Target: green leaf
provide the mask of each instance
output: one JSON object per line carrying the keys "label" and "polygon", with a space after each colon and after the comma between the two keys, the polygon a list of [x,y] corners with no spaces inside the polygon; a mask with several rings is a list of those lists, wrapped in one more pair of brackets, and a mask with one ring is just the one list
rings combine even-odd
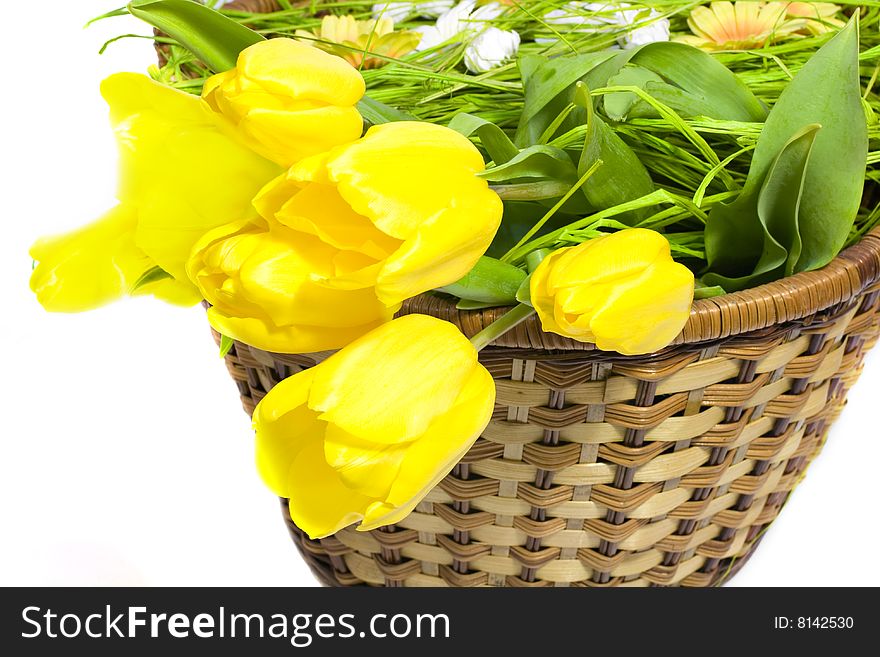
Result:
{"label": "green leaf", "polygon": [[[602,64],[609,60],[615,60],[620,56],[613,51],[607,51],[552,59],[539,55],[527,55],[518,60],[524,88],[524,107],[514,140],[519,146],[527,146],[538,142],[545,131],[573,101],[575,82],[586,78]],[[572,112],[560,126],[559,131],[563,132],[584,123],[586,118],[582,111]],[[596,86],[591,79],[588,84]]]}
{"label": "green leaf", "polygon": [[561,198],[571,189],[573,184],[549,180],[540,180],[536,182],[503,184],[490,185],[491,189],[504,201],[542,201]]}
{"label": "green leaf", "polygon": [[[867,128],[861,101],[858,65],[858,26],[855,18],[807,62],[785,89],[770,113],[757,144],[744,189],[732,204],[717,204],[710,213],[705,231],[707,257],[709,262],[707,281],[717,281],[730,291],[784,275],[818,268],[830,262],[844,245],[859,208],[863,188],[867,153]],[[790,226],[782,235],[785,248],[794,252],[791,258],[786,254],[783,267],[767,272],[769,264],[779,260],[779,251],[769,240],[766,225],[770,211],[781,212],[791,204],[791,180],[797,166],[787,162],[804,149],[804,144],[796,145],[806,127],[813,124],[822,126],[815,134],[806,164],[796,215],[799,246],[793,241]],[[781,230],[773,218],[774,233]],[[772,182],[767,176],[777,169]]]}
{"label": "green leaf", "polygon": [[533,307],[530,294],[530,286],[532,274],[530,273],[522,282],[516,293],[516,301],[523,304]]}
{"label": "green leaf", "polygon": [[[585,142],[578,166],[580,176],[598,161],[602,161],[602,166],[583,184],[583,191],[590,205],[597,210],[603,210],[648,195],[654,191],[654,186],[647,171],[631,148],[597,115],[593,109],[589,91],[584,83],[578,81],[575,102],[586,110],[588,118]],[[619,219],[624,223],[632,225],[638,222],[645,212],[641,211],[626,214]]]}
{"label": "green leaf", "polygon": [[[653,98],[667,106],[682,117],[706,117],[718,119],[722,119],[722,113],[709,100],[693,95],[687,91],[665,82],[652,82],[646,84],[645,89]],[[637,112],[642,107],[636,107],[637,113],[634,115],[654,117],[658,115],[655,109],[642,102],[643,111]]]}
{"label": "green leaf", "polygon": [[[685,116],[705,116],[724,120],[763,121],[767,110],[742,81],[712,56],[687,44],[671,42],[656,42],[631,50],[602,52],[552,58],[540,55],[528,55],[520,58],[519,66],[524,88],[525,103],[514,141],[521,146],[537,143],[543,134],[574,100],[575,84],[581,81],[593,90],[612,85],[612,80],[623,72],[630,62],[668,83],[669,88],[678,91],[673,96],[678,102],[673,106]],[[586,116],[582,108],[569,114],[556,132],[564,132],[586,122]],[[610,118],[629,106],[631,99],[618,97],[612,100]],[[637,80],[628,82],[626,86],[645,87]],[[669,98],[669,89],[658,87],[660,91],[666,90]]]}
{"label": "green leaf", "polygon": [[[505,201],[502,221],[493,241],[485,255],[495,258],[500,258],[513,248],[543,217],[547,209],[538,203],[515,201]],[[538,232],[537,237],[557,230],[570,223],[577,217],[583,216],[583,212],[574,215],[563,206],[555,215],[550,218]]]}
{"label": "green leaf", "polygon": [[[640,66],[627,66],[607,80],[607,86],[611,87],[624,86],[634,86],[645,89],[649,82],[662,82],[662,78],[652,71]],[[602,102],[605,113],[609,118],[615,121],[621,121],[625,119],[639,99],[637,95],[631,92],[616,92],[605,95]]]}
{"label": "green leaf", "polygon": [[[740,240],[761,247],[761,253],[749,272],[742,276],[728,276],[712,273],[705,274],[704,281],[710,284],[720,284],[730,290],[736,290],[790,275],[802,249],[802,243],[799,233],[799,206],[802,198],[805,175],[816,136],[821,127],[817,123],[805,127],[790,139],[774,162],[756,198],[757,222],[751,222],[743,227],[738,226],[736,220],[739,205],[751,201],[742,198],[726,207],[724,212],[732,213],[728,220],[711,233],[712,248],[719,251],[734,245]],[[729,251],[736,258],[736,251]]]}
{"label": "green leaf", "polygon": [[467,300],[496,305],[512,305],[515,301],[516,293],[527,274],[520,269],[490,257],[483,256],[466,276],[454,283],[437,290]]}
{"label": "green leaf", "polygon": [[226,335],[221,335],[220,349],[219,354],[220,358],[225,358],[228,354],[234,345],[234,340]]}
{"label": "green leaf", "polygon": [[469,138],[474,134],[479,138],[484,148],[496,165],[504,164],[518,155],[519,151],[504,131],[493,123],[482,118],[466,113],[459,113],[449,122],[448,127]]}
{"label": "green leaf", "polygon": [[569,155],[563,150],[551,146],[535,145],[519,151],[515,156],[503,164],[488,169],[476,175],[491,182],[504,182],[528,178],[535,178],[572,184],[578,180],[578,172]]}
{"label": "green leaf", "polygon": [[170,36],[191,52],[215,72],[223,72],[235,67],[238,55],[244,49],[265,39],[261,35],[212,9],[191,0],[136,0],[128,4],[128,9],[131,14]]}
{"label": "green leaf", "polygon": [[534,272],[545,258],[553,252],[549,249],[539,249],[526,255],[525,260],[527,269],[530,274]]}
{"label": "green leaf", "polygon": [[401,110],[397,109],[375,100],[365,95],[358,103],[357,108],[363,118],[372,125],[378,125],[386,123],[405,121],[418,121],[416,117]]}
{"label": "green leaf", "polygon": [[784,276],[792,275],[802,252],[803,245],[799,230],[799,216],[807,172],[816,138],[822,128],[817,124],[811,124],[794,136],[786,145],[774,163],[758,195],[757,206],[758,216],[765,233],[765,250],[756,270],[767,269],[776,261],[771,243],[775,243],[783,252]]}
{"label": "green leaf", "polygon": [[158,266],[154,266],[142,274],[131,288],[131,293],[134,293],[144,286],[163,280],[173,278],[171,274]]}
{"label": "green leaf", "polygon": [[695,300],[715,297],[725,295],[726,293],[725,289],[718,285],[713,286],[703,286],[695,287],[694,294],[694,298]]}
{"label": "green leaf", "polygon": [[655,42],[641,47],[632,57],[631,62],[651,71],[681,90],[694,101],[694,111],[683,115],[690,116],[702,115],[716,119],[761,122],[767,115],[766,109],[742,81],[714,57],[703,51],[687,44],[672,42]]}
{"label": "green leaf", "polygon": [[[699,96],[667,82],[654,72],[640,67],[628,66],[607,81],[609,87],[625,86],[638,87],[655,99],[675,112],[678,117],[705,117],[726,120],[728,115],[723,109],[713,104],[712,100]],[[633,92],[622,91],[605,94],[603,106],[606,114],[613,120],[623,120],[627,118],[655,118],[661,116],[657,109]]]}

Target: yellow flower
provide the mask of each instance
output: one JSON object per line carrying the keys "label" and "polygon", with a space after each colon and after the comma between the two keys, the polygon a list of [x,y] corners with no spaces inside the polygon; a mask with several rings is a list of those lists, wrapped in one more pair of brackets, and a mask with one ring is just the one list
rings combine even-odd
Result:
{"label": "yellow flower", "polygon": [[235,132],[250,148],[282,166],[288,167],[302,158],[328,150],[335,146],[356,140],[363,133],[363,121],[355,105],[365,93],[365,82],[357,71],[337,58],[291,39],[278,38],[261,42],[246,48],[239,56],[236,68],[207,79],[202,96],[212,108],[228,120]]}
{"label": "yellow flower", "polygon": [[135,285],[143,274],[156,265],[134,242],[137,214],[133,208],[120,205],[95,222],[65,235],[42,238],[31,247],[30,254],[38,263],[31,277],[30,285],[38,300],[46,309],[56,312],[79,312],[99,307],[129,293],[153,295],[171,303],[189,305],[197,303],[201,297],[191,285],[167,278],[143,286],[133,292]]}
{"label": "yellow flower", "polygon": [[212,306],[208,311],[209,323],[221,333],[268,351],[306,353],[338,348],[391,319],[397,307],[390,308],[379,301],[371,287],[351,288],[343,284],[346,275],[356,274],[361,265],[358,254],[337,249],[308,234],[296,231],[276,222],[243,221],[233,223],[210,232],[197,244],[190,265],[190,275]]}
{"label": "yellow flower", "polygon": [[794,19],[800,19],[804,24],[804,28],[812,34],[819,35],[834,29],[839,29],[846,25],[844,21],[836,17],[842,8],[834,3],[824,2],[792,2],[787,5],[786,11],[788,16]]}
{"label": "yellow flower", "polygon": [[279,172],[276,166],[225,136],[214,113],[198,98],[170,88],[137,74],[117,74],[104,81],[100,90],[108,103],[119,146],[120,158],[119,207],[94,224],[62,236],[37,241],[30,253],[38,263],[30,283],[47,310],[76,311],[91,309],[125,295],[141,275],[158,266],[173,277],[140,290],[179,303],[196,303],[200,296],[187,278],[184,267],[194,243],[206,231],[234,220],[256,215],[250,202],[259,189]]}
{"label": "yellow flower", "polygon": [[382,17],[376,20],[358,21],[349,15],[340,16],[328,15],[323,18],[320,29],[313,32],[298,29],[295,34],[308,44],[316,46],[342,58],[354,67],[360,69],[377,68],[386,64],[388,59],[397,59],[415,50],[421,39],[420,33],[409,31],[394,31],[394,20],[389,17]]}
{"label": "yellow flower", "polygon": [[681,331],[689,316],[693,298],[694,276],[686,267],[672,260],[668,241],[659,233],[644,229],[627,229],[568,248],[557,250],[543,260],[532,276],[530,285],[531,299],[545,330],[585,342],[593,342],[601,349],[631,355],[649,353],[667,346]]}
{"label": "yellow flower", "polygon": [[358,521],[363,532],[403,520],[465,454],[491,419],[495,395],[493,377],[479,364],[475,349],[455,326],[429,316],[409,315],[388,323],[359,339],[318,365],[284,380],[269,392],[254,411],[257,465],[262,478],[274,493],[289,500],[292,520],[312,538],[322,538]]}
{"label": "yellow flower", "polygon": [[699,47],[711,50],[741,50],[761,47],[768,43],[790,34],[803,26],[800,22],[786,21],[787,2],[761,2],[743,1],[741,2],[713,2],[707,7],[698,7],[693,9],[688,19],[688,24],[695,36],[685,36],[675,39]]}
{"label": "yellow flower", "polygon": [[372,127],[361,140],[300,162],[266,187],[253,202],[264,219],[260,222],[241,222],[212,231],[194,249],[188,272],[212,306],[209,321],[221,333],[266,350],[280,352],[308,352],[338,348],[391,317],[404,299],[458,280],[471,269],[490,244],[501,220],[502,202],[476,174],[484,168],[482,157],[470,141],[450,129],[427,123],[399,122]]}

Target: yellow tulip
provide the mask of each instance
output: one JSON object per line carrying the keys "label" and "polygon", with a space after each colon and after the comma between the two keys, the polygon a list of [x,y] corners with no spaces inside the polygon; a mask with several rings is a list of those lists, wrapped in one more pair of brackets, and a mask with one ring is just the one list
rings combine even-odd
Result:
{"label": "yellow tulip", "polygon": [[397,307],[390,308],[381,303],[370,288],[344,289],[333,284],[361,266],[357,254],[344,252],[323,243],[315,237],[275,223],[241,221],[211,231],[196,245],[190,265],[190,275],[211,305],[208,311],[209,322],[220,333],[268,351],[306,353],[338,348],[391,319]]}
{"label": "yellow tulip", "polygon": [[501,219],[502,202],[476,174],[485,167],[481,155],[467,139],[450,129],[427,123],[401,122],[372,127],[360,141],[299,162],[285,175],[270,183],[253,201],[264,220],[232,224],[210,233],[195,246],[188,272],[212,306],[208,319],[219,332],[271,352],[309,352],[342,347],[354,338],[390,319],[403,300],[462,278],[490,245]]}
{"label": "yellow tulip", "polygon": [[132,207],[119,205],[96,222],[64,235],[39,239],[31,248],[30,255],[38,262],[32,274],[30,285],[40,303],[48,310],[55,312],[80,312],[101,306],[129,293],[150,294],[174,304],[193,305],[201,299],[194,286],[166,278],[132,290],[143,274],[155,266],[152,260],[134,244],[137,214]]}
{"label": "yellow tulip", "polygon": [[234,220],[257,215],[250,202],[259,189],[278,174],[279,168],[226,136],[214,112],[200,99],[135,74],[117,74],[104,81],[101,90],[108,104],[120,148],[120,182],[118,192],[120,205],[102,220],[66,235],[36,242],[31,255],[39,262],[30,284],[48,310],[80,311],[93,308],[125,295],[142,274],[159,266],[175,280],[155,283],[140,291],[153,291],[159,297],[179,303],[196,303],[201,295],[188,279],[184,268],[193,245],[206,231]]}
{"label": "yellow tulip", "polygon": [[489,422],[494,406],[495,390],[491,374],[479,364],[474,346],[453,325],[428,316],[412,315],[394,320],[355,341],[320,364],[281,382],[268,393],[254,412],[257,466],[263,479],[273,492],[290,500],[290,514],[295,523],[314,539],[326,536],[358,521],[363,532],[401,521],[460,460]]}
{"label": "yellow tulip", "polygon": [[363,132],[363,120],[355,106],[365,93],[365,83],[359,72],[341,59],[292,39],[278,38],[261,42],[246,48],[239,56],[236,68],[210,77],[204,86],[203,97],[212,108],[226,119],[233,132],[250,148],[282,166],[288,167],[302,158],[329,150],[335,146],[357,140]]}
{"label": "yellow tulip", "polygon": [[626,229],[621,231],[568,248],[557,250],[545,258],[534,272],[530,283],[531,299],[545,330],[585,342],[593,342],[601,349],[631,355],[649,353],[666,347],[681,331],[689,316],[693,298],[694,276],[686,267],[673,261],[668,241],[659,232],[643,229]]}

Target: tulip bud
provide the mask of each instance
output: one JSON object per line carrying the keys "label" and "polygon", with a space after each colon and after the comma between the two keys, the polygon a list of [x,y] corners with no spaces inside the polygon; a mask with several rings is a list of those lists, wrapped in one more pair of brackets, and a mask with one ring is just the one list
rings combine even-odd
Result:
{"label": "tulip bud", "polygon": [[279,496],[289,498],[291,519],[312,538],[324,537],[358,521],[363,532],[403,520],[464,455],[489,422],[494,406],[495,391],[492,376],[478,361],[476,350],[454,325],[423,315],[410,315],[394,320],[360,338],[318,365],[295,375],[275,386],[258,405],[254,414],[258,468],[266,484]]}
{"label": "tulip bud", "polygon": [[340,58],[292,39],[277,38],[257,43],[245,49],[239,56],[236,68],[216,75],[207,80],[202,95],[212,109],[227,119],[240,139],[253,150],[286,168],[303,158],[355,140],[362,135],[363,121],[355,105],[365,93],[365,85],[360,73]]}
{"label": "tulip bud", "polygon": [[29,250],[36,264],[31,276],[30,285],[44,309],[54,312],[79,312],[99,307],[128,294],[151,294],[172,304],[191,305],[198,303],[200,297],[191,285],[166,277],[135,289],[137,282],[156,264],[134,244],[137,216],[135,209],[129,206],[118,205],[97,221],[66,234],[39,239]]}
{"label": "tulip bud", "polygon": [[194,248],[187,271],[212,306],[208,317],[214,327],[225,335],[269,351],[299,353],[338,348],[390,318],[405,299],[459,280],[472,269],[492,241],[501,219],[502,207],[500,200],[476,174],[484,168],[482,156],[466,138],[452,130],[428,123],[396,122],[371,128],[363,139],[301,162],[268,186],[253,201],[263,220],[234,223],[206,235]]}
{"label": "tulip bud", "polygon": [[[339,348],[393,317],[398,306],[389,307],[379,301],[369,287],[346,287],[343,282],[334,286],[329,270],[318,264],[319,259],[333,269],[332,258],[339,253],[330,250],[315,237],[273,225],[271,231],[265,223],[241,221],[233,223],[210,232],[197,244],[190,262],[189,275],[211,305],[208,311],[208,321],[221,334],[269,351],[296,353],[307,353]],[[341,268],[339,279],[344,279],[349,270]]]}
{"label": "tulip bud", "polygon": [[[121,72],[104,80],[100,89],[109,106],[120,152],[119,205],[98,221],[65,235],[41,239],[31,248],[32,255],[38,263],[30,284],[46,310],[68,312],[89,310],[133,293],[150,293],[169,302],[186,305],[197,304],[201,296],[186,275],[185,266],[193,246],[204,233],[231,221],[256,215],[251,199],[280,169],[227,135],[218,116],[199,98],[156,82],[143,75]],[[134,290],[143,275],[159,268],[169,277]],[[169,184],[168,172],[186,172],[187,184]]]}
{"label": "tulip bud", "polygon": [[681,331],[688,319],[693,298],[694,278],[690,270],[672,260],[668,241],[659,232],[643,229],[627,229],[592,240],[573,247],[560,249],[545,258],[532,275],[530,287],[531,299],[545,330],[584,342],[593,342],[601,349],[631,355],[649,353],[666,347]]}

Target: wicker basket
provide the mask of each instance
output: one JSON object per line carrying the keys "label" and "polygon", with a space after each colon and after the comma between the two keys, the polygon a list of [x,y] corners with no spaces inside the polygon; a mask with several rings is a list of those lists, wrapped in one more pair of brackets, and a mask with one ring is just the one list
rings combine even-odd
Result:
{"label": "wicker basket", "polygon": [[[673,346],[650,356],[625,357],[541,331],[534,317],[481,352],[481,360],[497,380],[497,400],[493,420],[468,454],[408,517],[395,526],[366,533],[346,529],[329,538],[312,542],[284,514],[295,542],[319,579],[329,585],[426,586],[713,586],[723,582],[748,558],[817,453],[860,372],[863,358],[880,334],[880,229],[876,230],[820,271],[804,273],[743,292],[696,302],[686,328]],[[298,355],[271,354],[236,342],[226,360],[248,413],[278,381],[320,361],[326,354]],[[473,335],[505,310],[461,312],[441,297],[427,295],[411,300],[401,312],[431,314],[457,324],[467,336]]]}
{"label": "wicker basket", "polygon": [[[319,580],[328,585],[423,586],[715,586],[727,580],[749,557],[818,452],[880,330],[880,228],[822,269],[735,294],[696,302],[688,324],[673,346],[650,356],[626,357],[543,332],[534,317],[481,353],[481,360],[497,380],[497,402],[492,422],[468,454],[412,514],[396,526],[367,533],[347,529],[320,541],[309,540],[290,520],[285,499],[281,505],[293,539]],[[236,341],[226,360],[248,413],[277,382],[322,360],[327,354],[293,355],[267,353]],[[406,303],[402,313],[425,313],[449,320],[471,337],[505,310],[461,312],[441,297],[426,295]],[[236,0],[227,8],[267,12],[279,6],[272,0]]]}

